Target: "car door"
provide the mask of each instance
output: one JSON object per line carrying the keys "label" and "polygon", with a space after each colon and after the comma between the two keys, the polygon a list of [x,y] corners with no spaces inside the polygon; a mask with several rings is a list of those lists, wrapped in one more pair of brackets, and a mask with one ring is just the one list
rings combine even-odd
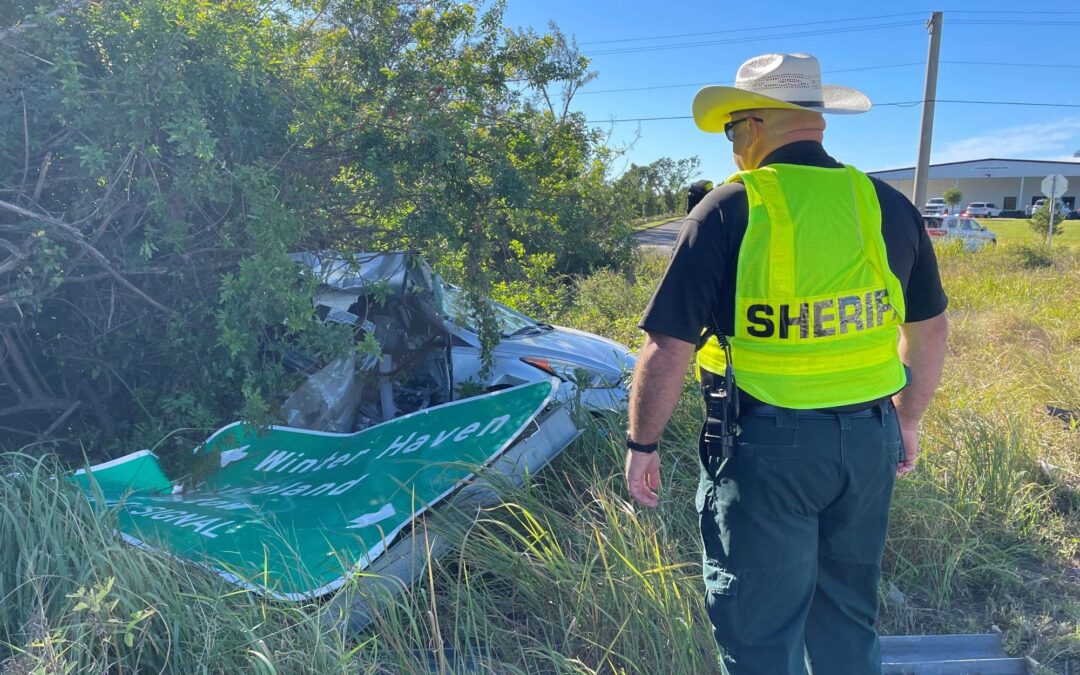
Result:
{"label": "car door", "polygon": [[975,220],[968,218],[962,218],[958,224],[958,236],[964,243],[965,250],[972,251],[977,250],[981,245],[981,227]]}
{"label": "car door", "polygon": [[959,217],[947,217],[942,220],[942,226],[945,232],[944,237],[946,241],[954,240],[959,237]]}
{"label": "car door", "polygon": [[969,241],[973,232],[966,224],[972,222],[971,219],[963,217],[956,217],[948,220],[946,239],[952,241],[958,240],[962,242],[965,249],[969,249]]}

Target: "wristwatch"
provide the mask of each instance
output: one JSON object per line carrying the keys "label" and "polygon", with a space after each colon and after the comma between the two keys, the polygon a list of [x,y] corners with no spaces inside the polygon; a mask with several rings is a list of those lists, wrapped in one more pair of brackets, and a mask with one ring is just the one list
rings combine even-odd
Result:
{"label": "wristwatch", "polygon": [[626,442],[626,447],[634,451],[648,454],[655,453],[658,449],[659,445],[658,441],[647,444],[638,443],[632,440],[629,433],[627,433]]}

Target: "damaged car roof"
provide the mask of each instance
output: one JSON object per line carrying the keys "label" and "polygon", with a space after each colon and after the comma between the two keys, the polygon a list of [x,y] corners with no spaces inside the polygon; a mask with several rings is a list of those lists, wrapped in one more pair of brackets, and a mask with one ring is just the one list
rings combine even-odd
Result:
{"label": "damaged car roof", "polygon": [[404,294],[409,280],[426,290],[435,290],[432,270],[418,253],[405,251],[381,253],[373,252],[361,252],[346,254],[334,251],[306,251],[289,254],[290,258],[308,270],[325,285],[336,290],[351,291],[378,284],[387,284],[395,294]]}

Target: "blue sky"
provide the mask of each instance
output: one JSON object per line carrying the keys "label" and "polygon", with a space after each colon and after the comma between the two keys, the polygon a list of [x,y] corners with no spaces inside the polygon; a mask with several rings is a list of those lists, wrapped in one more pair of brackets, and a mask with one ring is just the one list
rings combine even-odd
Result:
{"label": "blue sky", "polygon": [[[1016,2],[950,0],[950,5],[923,8],[908,1],[887,0],[871,3],[841,0],[825,3],[788,0],[731,2],[695,0],[509,0],[505,21],[508,26],[545,29],[550,20],[575,38],[599,75],[573,99],[572,108],[596,120],[689,115],[691,101],[701,82],[730,83],[741,62],[755,55],[772,52],[805,52],[820,58],[824,82],[856,87],[878,104],[867,115],[827,116],[826,148],[840,160],[868,171],[914,165],[922,105],[892,106],[879,104],[918,101],[922,97],[928,48],[926,24],[933,9],[945,11],[937,99],[1075,104],[1074,108],[938,103],[936,107],[932,162],[987,158],[1071,159],[1080,148],[1080,9],[1074,1],[1039,2],[1030,13],[1017,13]],[[679,157],[700,156],[703,176],[720,182],[735,169],[725,137],[699,132],[690,119],[594,124],[611,132],[612,145],[631,145],[625,162],[648,163],[662,156]],[[642,47],[722,41],[727,43],[644,51]],[[659,86],[669,88],[614,92],[604,90]],[[669,35],[682,37],[614,42],[609,41]],[[603,54],[599,51],[630,48],[638,51]],[[806,35],[824,30],[844,32]]]}

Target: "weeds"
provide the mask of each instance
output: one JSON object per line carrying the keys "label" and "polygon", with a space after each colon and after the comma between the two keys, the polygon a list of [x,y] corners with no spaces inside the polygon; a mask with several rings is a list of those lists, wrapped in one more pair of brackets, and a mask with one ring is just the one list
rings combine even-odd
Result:
{"label": "weeds", "polygon": [[[43,460],[12,458],[14,470],[0,473],[0,663],[3,672],[420,673],[717,673],[711,633],[701,605],[700,556],[693,498],[698,472],[695,443],[702,412],[690,381],[663,441],[664,470],[661,508],[641,511],[628,499],[621,478],[623,417],[586,419],[584,435],[544,472],[519,487],[502,486],[502,504],[475,513],[438,509],[422,524],[424,535],[454,542],[452,553],[431,562],[423,580],[374,610],[370,627],[346,640],[329,627],[324,605],[272,603],[220,583],[200,570],[122,544],[111,534],[113,519],[50,477],[59,468]],[[1008,648],[1061,670],[1067,657],[1080,662],[1080,442],[1076,427],[1046,413],[1047,408],[1080,411],[1080,253],[1057,249],[1036,265],[1029,250],[1006,247],[973,255],[942,248],[941,263],[953,324],[944,384],[925,421],[920,469],[897,485],[882,588],[882,629],[886,633],[977,632],[1002,628]],[[663,256],[645,256],[631,278],[605,273],[577,282],[575,301],[559,322],[637,343],[636,322],[663,267]]]}

